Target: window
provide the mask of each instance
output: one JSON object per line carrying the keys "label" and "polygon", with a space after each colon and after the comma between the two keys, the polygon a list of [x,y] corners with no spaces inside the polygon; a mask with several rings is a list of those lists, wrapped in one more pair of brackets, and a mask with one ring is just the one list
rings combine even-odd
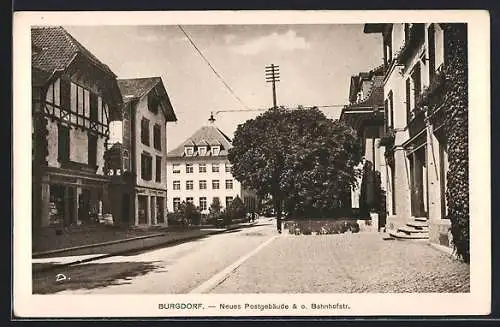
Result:
{"label": "window", "polygon": [[212,180],[212,189],[219,189],[219,180]]}
{"label": "window", "polygon": [[178,181],[173,181],[173,190],[180,190],[180,181],[176,180]]}
{"label": "window", "polygon": [[219,172],[219,165],[218,163],[214,163],[213,165],[212,163],[212,172]]}
{"label": "window", "polygon": [[212,203],[216,202],[217,201],[218,201],[220,205],[220,201],[219,197],[213,197],[212,199]]}
{"label": "window", "polygon": [[149,120],[145,118],[142,118],[141,123],[141,141],[144,145],[148,145],[149,147],[150,143],[149,138],[150,138],[149,127]]}
{"label": "window", "polygon": [[129,153],[126,149],[123,153],[123,167],[124,171],[129,171],[130,169],[130,160]]}
{"label": "window", "polygon": [[384,46],[384,61],[386,65],[391,63],[392,61],[392,54],[393,56],[392,49],[392,27],[391,29],[384,37],[384,42],[383,40]]}
{"label": "window", "polygon": [[200,180],[199,183],[199,188],[200,190],[208,188],[207,187],[207,185],[206,180]]}
{"label": "window", "polygon": [[185,149],[185,155],[188,156],[193,156],[194,152],[194,147],[192,146],[186,146]]}
{"label": "window", "polygon": [[93,168],[97,166],[97,135],[88,134],[88,165]]}
{"label": "window", "polygon": [[407,78],[406,83],[406,108],[407,122],[409,122],[411,118],[411,87],[410,78]]}
{"label": "window", "polygon": [[161,126],[157,124],[155,124],[153,130],[153,138],[154,148],[161,151]]}
{"label": "window", "polygon": [[142,153],[144,154],[141,154],[141,177],[143,180],[150,181],[152,178],[152,156],[146,153]]}
{"label": "window", "polygon": [[391,126],[390,125],[389,116],[389,108],[388,99],[385,99],[384,102],[384,108],[385,126],[387,131],[387,127]]}
{"label": "window", "polygon": [[388,98],[389,96],[389,117],[388,117],[390,120],[390,127],[394,128],[394,110],[393,105],[394,101],[393,98],[393,94],[392,89],[389,93]]}
{"label": "window", "polygon": [[226,163],[225,166],[225,172],[231,172],[231,164]]}
{"label": "window", "polygon": [[[70,81],[62,78],[60,80],[60,104],[61,108],[67,111],[71,111],[71,85]],[[55,95],[54,98],[55,102],[57,102],[57,95]]]}
{"label": "window", "polygon": [[161,182],[162,164],[162,157],[158,156],[156,156],[155,171],[156,169],[156,182]]}
{"label": "window", "polygon": [[186,180],[186,190],[193,190],[193,182],[192,180],[188,180],[187,182]]}
{"label": "window", "polygon": [[206,173],[206,164],[203,163],[202,165],[200,162],[199,167],[199,173]]}
{"label": "window", "polygon": [[212,146],[212,155],[219,155],[220,149],[220,147],[218,146]]}
{"label": "window", "polygon": [[436,53],[435,42],[435,31],[434,24],[431,24],[428,29],[428,50],[429,56],[428,60],[429,64],[429,81],[432,81],[435,74],[436,68]]}
{"label": "window", "polygon": [[178,211],[179,210],[180,202],[180,198],[173,198],[173,209],[174,211]]}
{"label": "window", "polygon": [[187,197],[186,200],[187,203],[189,203],[193,204],[194,200],[193,202],[193,197]]}
{"label": "window", "polygon": [[68,126],[59,125],[58,128],[58,158],[59,162],[68,162],[69,160],[70,148],[70,130]]}
{"label": "window", "polygon": [[198,148],[199,155],[201,156],[205,156],[207,151],[207,148],[204,146],[202,146]]}
{"label": "window", "polygon": [[232,196],[228,196],[227,198],[226,196],[226,208],[228,208],[231,204],[233,200],[233,197]]}
{"label": "window", "polygon": [[226,189],[233,189],[233,180],[229,179],[231,180],[227,180],[226,179],[225,184]]}
{"label": "window", "polygon": [[176,174],[180,173],[180,164],[173,164],[172,167],[172,171],[175,175]]}
{"label": "window", "polygon": [[98,121],[98,100],[97,96],[93,93],[90,93],[90,120],[94,122]]}
{"label": "window", "polygon": [[413,95],[414,97],[414,106],[416,106],[418,97],[421,93],[421,75],[420,64],[416,64],[412,74],[411,75],[414,91]]}
{"label": "window", "polygon": [[193,164],[186,164],[186,173],[193,173],[194,169],[193,168]]}
{"label": "window", "polygon": [[205,197],[200,197],[199,200],[199,208],[202,212],[203,211],[207,209],[207,198]]}
{"label": "window", "polygon": [[154,114],[158,114],[158,110],[159,102],[158,97],[152,92],[148,94],[148,110],[154,113]]}

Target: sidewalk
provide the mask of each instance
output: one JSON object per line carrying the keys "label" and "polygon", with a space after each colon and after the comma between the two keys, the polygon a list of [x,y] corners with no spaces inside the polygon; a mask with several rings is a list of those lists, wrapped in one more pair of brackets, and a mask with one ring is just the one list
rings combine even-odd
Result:
{"label": "sidewalk", "polygon": [[243,223],[235,224],[227,228],[199,228],[182,231],[167,231],[151,233],[151,234],[99,243],[60,249],[49,251],[33,253],[32,258],[32,271],[37,272],[44,271],[68,265],[87,262],[102,258],[153,249],[158,247],[177,244],[198,239],[212,235],[243,228],[257,226],[257,222],[251,223]]}

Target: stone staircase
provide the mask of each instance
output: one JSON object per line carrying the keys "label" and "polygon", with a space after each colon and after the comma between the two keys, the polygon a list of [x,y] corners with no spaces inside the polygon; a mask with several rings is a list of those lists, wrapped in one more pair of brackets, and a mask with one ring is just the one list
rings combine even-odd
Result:
{"label": "stone staircase", "polygon": [[429,225],[428,221],[426,217],[413,217],[406,225],[399,227],[394,230],[387,230],[386,233],[388,234],[387,239],[420,240],[429,240]]}

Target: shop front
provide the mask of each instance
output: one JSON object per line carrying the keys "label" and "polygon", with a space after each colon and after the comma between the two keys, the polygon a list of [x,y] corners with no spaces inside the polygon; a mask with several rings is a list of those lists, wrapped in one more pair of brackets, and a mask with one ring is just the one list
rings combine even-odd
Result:
{"label": "shop front", "polygon": [[91,225],[99,223],[99,219],[104,214],[108,213],[109,207],[107,199],[107,193],[108,181],[104,176],[85,174],[78,174],[66,172],[61,169],[51,169],[46,171],[39,181],[39,185],[34,185],[40,188],[40,198],[35,201],[40,207],[38,208],[34,207],[34,212],[38,213],[38,220],[33,222],[36,227],[65,226],[64,227],[84,225]]}
{"label": "shop front", "polygon": [[142,225],[166,225],[167,221],[165,216],[166,208],[166,191],[157,189],[138,187],[136,190],[136,218],[135,225],[141,226]]}

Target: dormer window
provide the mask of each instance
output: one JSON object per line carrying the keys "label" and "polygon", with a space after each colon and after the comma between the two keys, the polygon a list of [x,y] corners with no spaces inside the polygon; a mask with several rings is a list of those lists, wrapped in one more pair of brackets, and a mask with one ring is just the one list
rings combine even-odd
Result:
{"label": "dormer window", "polygon": [[220,146],[216,145],[218,146],[213,146],[211,147],[212,151],[212,155],[219,155],[220,151]]}
{"label": "dormer window", "polygon": [[357,98],[356,102],[358,103],[362,101],[363,99],[363,92],[362,90],[357,93]]}
{"label": "dormer window", "polygon": [[205,146],[202,146],[198,147],[198,152],[200,156],[205,156],[207,152],[207,147]]}
{"label": "dormer window", "polygon": [[194,147],[192,146],[186,146],[185,149],[185,155],[188,156],[193,156],[194,152]]}

